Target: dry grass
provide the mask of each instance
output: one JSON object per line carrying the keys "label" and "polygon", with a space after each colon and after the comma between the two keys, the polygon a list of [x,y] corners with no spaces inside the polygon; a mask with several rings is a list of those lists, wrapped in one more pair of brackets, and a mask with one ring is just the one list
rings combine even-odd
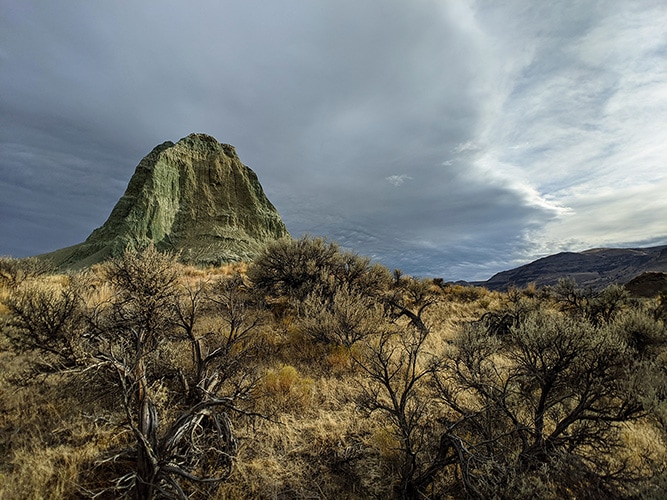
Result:
{"label": "dry grass", "polygon": [[[348,382],[335,378],[321,378],[308,381],[308,397],[285,407],[281,396],[270,400],[275,409],[282,409],[277,421],[267,420],[254,421],[251,429],[249,424],[247,440],[238,458],[236,475],[219,489],[220,498],[365,498],[389,495],[385,478],[385,465],[381,456],[373,421],[364,417],[350,397]],[[273,386],[277,392],[292,391],[301,384],[292,367],[281,367],[266,384]]]}
{"label": "dry grass", "polygon": [[29,368],[27,356],[15,356],[10,361],[11,354],[3,349],[0,355],[3,368],[0,385],[0,498],[71,498],[82,494],[82,474],[110,445],[122,438],[122,433],[104,417],[110,413],[110,409],[82,395],[80,391],[69,383],[66,376],[51,376],[17,384],[17,378],[24,380]]}
{"label": "dry grass", "polygon": [[[389,498],[397,473],[400,445],[395,432],[380,414],[361,411],[358,402],[361,388],[367,385],[362,371],[355,365],[356,349],[317,343],[301,330],[292,312],[286,307],[268,315],[254,334],[264,349],[255,361],[257,371],[263,375],[253,394],[261,396],[255,409],[270,418],[238,417],[234,422],[240,445],[233,475],[215,491],[213,497],[223,499],[250,498]],[[112,464],[101,465],[108,452],[131,439],[122,425],[124,417],[112,397],[91,397],[96,382],[73,374],[44,376],[37,380],[28,378],[32,353],[13,354],[4,335],[0,336],[0,499],[27,498],[31,499],[88,497],[115,473]],[[479,319],[487,311],[501,308],[507,299],[503,294],[460,287],[448,287],[438,292],[438,301],[424,310],[424,321],[432,331],[427,346],[429,354],[442,355],[448,352],[463,323]],[[658,459],[666,454],[664,438],[653,425],[643,422],[624,427],[623,434],[630,462],[636,468],[644,467],[643,457]],[[185,265],[183,283],[192,285],[247,271],[244,264],[233,264],[204,270]],[[84,298],[88,308],[111,299],[112,291],[104,279],[104,265],[90,271]],[[159,353],[176,366],[187,367],[191,364],[191,353],[186,342],[174,341]],[[221,325],[217,318],[204,318],[199,327],[202,332],[213,331]],[[69,277],[56,276],[40,278],[52,285],[64,285]],[[11,291],[0,288],[0,301]],[[8,313],[0,304],[0,315]]]}
{"label": "dry grass", "polygon": [[652,472],[646,467],[646,458],[655,463],[660,463],[667,454],[667,444],[664,440],[664,436],[657,430],[655,426],[646,421],[639,421],[626,424],[621,428],[621,439],[625,446],[618,460],[627,460],[628,467],[644,475],[648,475]]}
{"label": "dry grass", "polygon": [[189,278],[210,278],[216,276],[231,276],[237,274],[246,274],[248,266],[247,262],[233,262],[235,263],[230,263],[219,266],[211,266],[204,268],[192,265],[183,265],[183,271],[185,276]]}

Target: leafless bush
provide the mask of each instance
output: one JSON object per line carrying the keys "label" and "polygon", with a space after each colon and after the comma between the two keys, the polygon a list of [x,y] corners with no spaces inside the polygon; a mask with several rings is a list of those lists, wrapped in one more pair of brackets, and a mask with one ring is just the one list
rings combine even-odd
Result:
{"label": "leafless bush", "polygon": [[510,334],[512,330],[518,328],[526,320],[530,313],[536,311],[541,307],[541,303],[523,293],[516,289],[510,289],[506,295],[506,299],[499,308],[487,311],[482,315],[479,321],[486,329],[490,335],[505,336]]}
{"label": "leafless bush", "polygon": [[[254,334],[263,322],[263,312],[259,304],[252,303],[251,295],[243,279],[239,274],[228,277],[224,277],[211,284],[203,282],[194,287],[188,287],[176,305],[179,327],[186,335],[191,347],[194,368],[189,376],[181,375],[185,391],[193,401],[202,401],[219,393],[224,384],[231,383],[226,395],[234,399],[247,396],[259,377],[250,369],[260,347]],[[204,313],[217,319],[216,325],[206,325],[210,328],[203,331],[197,326]]]}
{"label": "leafless bush", "polygon": [[9,315],[5,322],[5,329],[15,349],[22,351],[28,349],[42,353],[39,364],[44,368],[56,369],[75,366],[81,353],[78,348],[78,339],[81,333],[83,320],[83,306],[76,279],[70,277],[65,285],[43,283],[32,281],[27,281],[16,287],[13,292],[2,301],[8,310]]}
{"label": "leafless bush", "polygon": [[426,489],[440,469],[427,459],[431,436],[431,414],[433,398],[426,390],[429,381],[439,369],[441,360],[426,350],[426,342],[429,335],[429,330],[408,325],[404,331],[389,327],[364,341],[363,347],[355,357],[355,361],[369,379],[369,385],[365,387],[360,402],[361,406],[371,412],[379,412],[390,423],[396,438],[400,459],[399,480],[395,487],[395,494],[400,498],[422,498]]}
{"label": "leafless bush", "polygon": [[[174,257],[163,255],[151,247],[141,252],[126,252],[123,257],[112,262],[107,271],[107,278],[115,292],[108,303],[100,305],[91,319],[95,329],[96,357],[98,365],[111,370],[115,375],[128,426],[135,438],[135,449],[119,453],[118,457],[131,458],[134,464],[128,473],[116,481],[115,492],[128,491],[137,498],[187,498],[184,484],[212,485],[225,480],[231,472],[237,445],[228,412],[235,410],[235,394],[219,394],[221,367],[226,359],[217,353],[229,350],[248,329],[235,320],[236,314],[228,314],[231,329],[224,343],[211,352],[204,352],[201,339],[194,332],[198,311],[198,291],[189,293],[189,309],[179,299],[179,268]],[[188,377],[196,383],[196,392],[175,394],[168,409],[159,402],[158,391],[162,384],[155,374],[165,372],[159,365],[166,361],[155,355],[162,344],[177,336],[178,324],[188,332],[195,354],[195,373]],[[223,293],[218,293],[219,305],[229,308],[233,306]]]}
{"label": "leafless bush", "polygon": [[419,330],[424,334],[427,334],[428,330],[427,326],[424,322],[422,315],[426,308],[437,303],[440,295],[439,290],[431,281],[417,279],[407,276],[395,272],[395,280],[391,291],[383,297],[383,301],[386,307],[386,313],[391,320],[396,320],[402,317],[407,317],[411,325]]}
{"label": "leafless bush", "polygon": [[26,280],[47,274],[53,270],[53,265],[49,260],[32,257],[24,258],[20,259],[11,257],[0,257],[0,284],[12,288],[16,288]]}

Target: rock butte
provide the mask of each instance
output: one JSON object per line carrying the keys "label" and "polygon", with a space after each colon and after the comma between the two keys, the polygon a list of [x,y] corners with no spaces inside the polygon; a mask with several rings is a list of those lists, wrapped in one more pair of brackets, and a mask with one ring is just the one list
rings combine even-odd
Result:
{"label": "rock butte", "polygon": [[117,203],[104,225],[92,232],[85,242],[40,256],[50,258],[60,268],[83,268],[120,254],[127,248],[142,248],[152,243],[161,251],[179,252],[183,261],[200,265],[215,265],[227,262],[251,260],[267,241],[290,236],[280,216],[264,193],[255,173],[241,162],[233,146],[219,143],[215,138],[205,134],[191,134],[176,143],[166,142],[154,148],[137,166],[124,194]]}

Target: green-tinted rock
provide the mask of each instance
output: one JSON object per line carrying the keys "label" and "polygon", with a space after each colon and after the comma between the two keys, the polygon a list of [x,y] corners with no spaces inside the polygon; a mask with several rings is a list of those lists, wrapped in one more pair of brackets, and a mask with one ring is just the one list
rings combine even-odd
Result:
{"label": "green-tinted rock", "polygon": [[127,248],[141,248],[153,242],[160,250],[180,252],[184,261],[199,264],[212,264],[251,259],[265,242],[289,235],[280,215],[265,195],[256,175],[252,170],[241,163],[233,146],[218,143],[213,137],[203,134],[192,134],[175,143],[166,142],[156,147],[139,164],[129,183],[125,193],[117,203],[104,225],[93,232],[84,243],[46,254],[60,267],[78,268],[87,266],[119,254]]}

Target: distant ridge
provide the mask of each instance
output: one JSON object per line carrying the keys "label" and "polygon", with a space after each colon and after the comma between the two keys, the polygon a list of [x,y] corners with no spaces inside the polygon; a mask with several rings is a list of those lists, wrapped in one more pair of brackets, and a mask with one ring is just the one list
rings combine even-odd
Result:
{"label": "distant ridge", "polygon": [[542,258],[514,269],[498,273],[486,281],[473,283],[474,285],[483,286],[491,290],[503,291],[513,287],[523,288],[532,283],[539,287],[556,284],[560,278],[572,278],[582,287],[602,288],[614,283],[623,284],[644,273],[654,272],[663,273],[667,272],[667,245],[645,248],[600,248],[579,252],[564,252]]}
{"label": "distant ridge", "polygon": [[127,248],[140,248],[152,243],[160,250],[179,252],[184,261],[204,265],[252,259],[266,241],[290,236],[278,212],[265,195],[255,173],[241,162],[233,146],[219,143],[215,138],[205,134],[191,134],[175,143],[169,141],[155,147],[137,166],[124,194],[117,203],[104,225],[92,232],[85,242],[39,256],[51,259],[59,268],[82,268],[120,254]]}

